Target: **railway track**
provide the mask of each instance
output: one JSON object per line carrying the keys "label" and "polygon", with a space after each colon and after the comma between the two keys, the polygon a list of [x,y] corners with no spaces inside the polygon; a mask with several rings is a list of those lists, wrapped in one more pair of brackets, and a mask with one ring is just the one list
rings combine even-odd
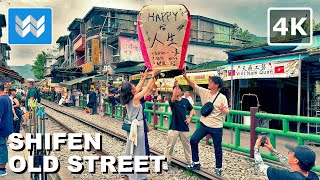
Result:
{"label": "railway track", "polygon": [[[80,117],[78,117],[72,114],[65,112],[43,104],[44,106],[62,114],[63,114],[80,122],[92,128],[102,132],[110,136],[118,139],[121,141],[126,142],[127,138],[123,135],[106,129],[90,122]],[[221,179],[221,177],[217,176],[213,173],[201,170],[193,170],[193,174],[194,173],[203,178],[208,179]],[[71,128],[62,123],[54,117],[48,115],[50,119],[54,120],[57,123],[64,129],[68,132],[71,133],[75,131],[71,129]],[[178,159],[174,158],[172,158],[172,163],[180,168],[185,169],[186,169],[187,165],[186,163]],[[150,152],[155,155],[160,156],[164,155],[161,151],[154,149],[150,148]],[[108,153],[103,150],[101,151],[96,151],[97,155],[102,156],[104,156],[108,154]]]}

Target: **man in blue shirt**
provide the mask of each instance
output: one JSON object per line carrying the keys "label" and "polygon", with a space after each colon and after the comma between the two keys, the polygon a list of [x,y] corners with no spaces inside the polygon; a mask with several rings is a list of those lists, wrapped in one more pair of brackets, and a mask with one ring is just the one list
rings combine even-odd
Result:
{"label": "man in blue shirt", "polygon": [[5,166],[8,161],[8,154],[7,141],[8,137],[12,132],[13,134],[13,119],[12,102],[9,97],[8,97],[4,91],[5,88],[3,84],[0,84],[0,105],[1,103],[0,110],[0,176],[4,176],[8,174],[7,173]]}
{"label": "man in blue shirt", "polygon": [[[163,164],[163,170],[168,170],[168,166],[170,166],[174,147],[178,138],[179,137],[182,143],[185,155],[186,160],[189,164],[192,161],[191,156],[191,150],[189,138],[188,139],[189,133],[189,128],[188,126],[194,113],[194,109],[190,103],[187,99],[181,97],[183,91],[182,86],[178,85],[178,84],[177,80],[173,89],[173,94],[171,98],[169,99],[169,103],[172,113],[172,120],[170,124],[169,125],[167,144],[164,154],[168,162]],[[189,114],[185,114],[188,110]],[[188,115],[188,118],[185,117]]]}
{"label": "man in blue shirt", "polygon": [[89,101],[88,105],[91,106],[92,110],[91,116],[92,115],[97,114],[97,103],[96,105],[97,101],[97,96],[93,88],[90,89],[89,97]]}

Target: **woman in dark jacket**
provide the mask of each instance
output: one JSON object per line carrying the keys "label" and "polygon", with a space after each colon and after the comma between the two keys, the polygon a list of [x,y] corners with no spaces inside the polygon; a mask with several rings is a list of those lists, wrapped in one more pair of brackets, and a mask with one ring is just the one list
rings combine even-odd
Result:
{"label": "woman in dark jacket", "polygon": [[20,107],[20,101],[17,97],[17,94],[16,89],[11,89],[9,90],[10,98],[12,98],[14,111],[18,118],[15,118],[13,122],[14,133],[20,133],[20,125],[22,118],[23,112]]}

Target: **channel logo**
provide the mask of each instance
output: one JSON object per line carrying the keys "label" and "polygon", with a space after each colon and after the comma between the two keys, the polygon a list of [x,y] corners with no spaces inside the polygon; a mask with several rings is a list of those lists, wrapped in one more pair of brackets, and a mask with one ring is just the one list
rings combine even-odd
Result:
{"label": "channel logo", "polygon": [[20,45],[35,45],[52,44],[52,8],[8,8],[8,40],[9,44]]}
{"label": "channel logo", "polygon": [[[311,8],[305,7],[273,7],[268,9],[268,29],[267,40],[269,45],[274,46],[289,46],[308,45],[312,45],[312,35],[313,37],[312,31],[313,25],[312,27],[313,12]],[[307,40],[307,42],[301,42],[293,41],[303,38]]]}

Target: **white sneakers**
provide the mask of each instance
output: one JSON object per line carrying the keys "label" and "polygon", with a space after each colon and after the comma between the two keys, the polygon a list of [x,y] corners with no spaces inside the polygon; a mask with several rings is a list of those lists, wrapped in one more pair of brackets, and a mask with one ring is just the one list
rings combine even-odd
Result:
{"label": "white sneakers", "polygon": [[170,167],[171,168],[172,167],[171,162],[164,162],[162,166],[162,168],[164,171],[168,171]]}

